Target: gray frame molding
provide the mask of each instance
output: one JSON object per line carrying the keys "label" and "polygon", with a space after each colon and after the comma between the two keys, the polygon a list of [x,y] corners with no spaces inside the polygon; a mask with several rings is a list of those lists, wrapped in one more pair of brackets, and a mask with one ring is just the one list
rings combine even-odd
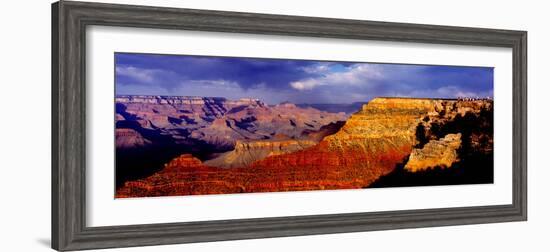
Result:
{"label": "gray frame molding", "polygon": [[[153,245],[320,234],[408,228],[516,221],[525,221],[527,217],[527,31],[517,31],[411,24],[275,15],[185,9],[62,1],[52,5],[52,248],[59,250],[72,250]],[[95,25],[192,30],[354,39],[469,45],[513,48],[513,167],[513,204],[507,205],[340,214],[176,223],[99,227],[86,227],[85,167],[86,147],[85,109],[86,103],[85,84],[85,28],[89,25]]]}

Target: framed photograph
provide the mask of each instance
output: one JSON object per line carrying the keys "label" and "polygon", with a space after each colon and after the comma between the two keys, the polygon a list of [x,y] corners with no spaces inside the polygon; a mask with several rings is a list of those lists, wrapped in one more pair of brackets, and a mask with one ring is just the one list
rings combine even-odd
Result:
{"label": "framed photograph", "polygon": [[517,31],[199,10],[62,1],[52,4],[52,247],[58,251],[230,240],[515,221],[527,220],[527,31]]}

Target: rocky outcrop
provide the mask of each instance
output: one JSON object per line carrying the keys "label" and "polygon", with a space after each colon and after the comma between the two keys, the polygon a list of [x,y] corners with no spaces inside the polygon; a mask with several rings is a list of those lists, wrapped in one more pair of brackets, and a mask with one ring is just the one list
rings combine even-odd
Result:
{"label": "rocky outcrop", "polygon": [[436,167],[445,168],[449,168],[455,162],[459,161],[457,149],[461,146],[461,133],[449,134],[438,140],[431,140],[420,149],[418,148],[413,149],[405,166],[404,169],[411,172],[421,171]]}
{"label": "rocky outcrop", "polygon": [[183,154],[176,158],[175,158],[168,163],[164,166],[165,169],[171,171],[177,170],[184,171],[189,169],[206,168],[199,159],[194,157],[190,154]]}
{"label": "rocky outcrop", "polygon": [[151,141],[150,141],[146,139],[138,132],[132,129],[117,129],[115,130],[116,142],[116,148],[124,148],[126,149],[141,148],[151,144]]}
{"label": "rocky outcrop", "polygon": [[305,140],[296,140],[293,139],[289,140],[275,140],[253,141],[237,141],[234,150],[223,154],[216,158],[206,161],[205,165],[216,167],[225,168],[246,167],[255,162],[270,157],[295,152],[308,148],[317,144],[317,141]]}

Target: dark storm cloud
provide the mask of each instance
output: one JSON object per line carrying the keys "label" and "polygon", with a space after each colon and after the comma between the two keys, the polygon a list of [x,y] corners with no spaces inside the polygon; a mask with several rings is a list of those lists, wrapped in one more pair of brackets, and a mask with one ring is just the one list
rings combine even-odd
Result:
{"label": "dark storm cloud", "polygon": [[[241,88],[246,89],[261,85],[276,89],[287,88],[289,82],[298,80],[306,77],[315,76],[315,74],[304,72],[303,68],[317,63],[313,61],[281,60],[242,58],[187,56],[163,55],[131,54],[116,53],[116,65],[118,69],[117,80],[122,83],[129,83],[150,85],[154,78],[157,84],[169,90],[179,87],[183,82],[191,80],[225,80],[237,83]],[[129,68],[131,70],[142,70],[151,76],[138,76],[125,74],[124,70]]]}
{"label": "dark storm cloud", "polygon": [[453,98],[461,96],[473,96],[484,97],[493,95],[493,69],[484,67],[434,66],[422,65],[359,63],[328,62],[297,60],[262,59],[221,57],[184,56],[116,53],[116,82],[117,94],[193,95],[202,96],[222,96],[232,99],[244,97],[255,97],[270,103],[289,101],[295,103],[346,103],[369,100],[378,96],[429,97],[436,98]]}

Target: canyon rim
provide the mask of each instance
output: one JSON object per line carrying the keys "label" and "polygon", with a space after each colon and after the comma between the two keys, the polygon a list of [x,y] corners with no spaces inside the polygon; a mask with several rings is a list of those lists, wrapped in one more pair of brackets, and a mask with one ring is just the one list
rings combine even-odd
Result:
{"label": "canyon rim", "polygon": [[478,67],[414,65],[220,57],[115,53],[115,148],[116,198],[317,190],[358,189],[381,187],[476,184],[493,182],[493,68]]}

